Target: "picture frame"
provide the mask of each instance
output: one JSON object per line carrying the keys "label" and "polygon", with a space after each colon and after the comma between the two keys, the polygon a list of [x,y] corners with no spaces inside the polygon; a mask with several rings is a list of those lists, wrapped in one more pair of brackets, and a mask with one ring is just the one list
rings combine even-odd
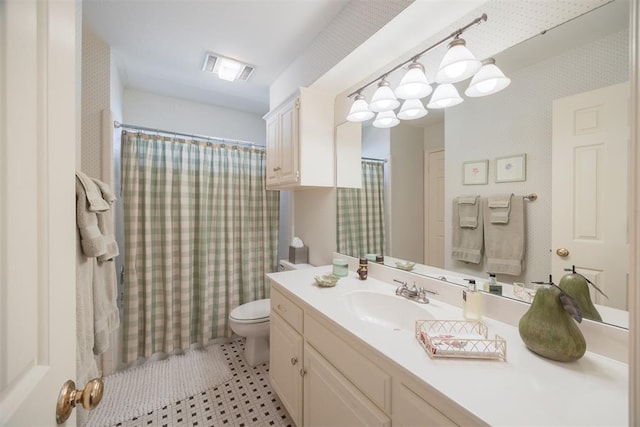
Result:
{"label": "picture frame", "polygon": [[463,163],[463,185],[484,185],[488,184],[488,174],[489,160],[480,160],[476,161],[468,161]]}
{"label": "picture frame", "polygon": [[526,181],[526,154],[520,154],[495,158],[495,179],[496,183]]}

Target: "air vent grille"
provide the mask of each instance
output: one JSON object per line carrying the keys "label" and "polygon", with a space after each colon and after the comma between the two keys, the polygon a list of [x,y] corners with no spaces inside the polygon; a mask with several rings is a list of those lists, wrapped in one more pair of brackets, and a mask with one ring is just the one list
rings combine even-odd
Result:
{"label": "air vent grille", "polygon": [[[205,71],[217,74],[220,78],[231,81],[236,80],[240,80],[245,81],[249,79],[255,69],[255,67],[240,62],[236,60],[213,53],[207,52],[204,59],[202,70]],[[235,76],[230,77],[228,73],[229,65],[234,65],[233,68],[238,70]],[[225,68],[224,72],[221,71]]]}

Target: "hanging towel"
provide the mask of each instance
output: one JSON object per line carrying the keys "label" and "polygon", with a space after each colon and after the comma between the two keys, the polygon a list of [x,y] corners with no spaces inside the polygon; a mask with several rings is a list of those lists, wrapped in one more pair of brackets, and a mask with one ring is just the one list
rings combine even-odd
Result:
{"label": "hanging towel", "polygon": [[478,201],[479,197],[478,195],[474,195],[470,196],[460,196],[456,199],[458,204],[459,214],[459,226],[462,228],[476,228],[478,225],[478,217],[479,205]]}
{"label": "hanging towel", "polygon": [[[97,257],[99,262],[110,261],[120,254],[115,238],[113,222],[113,214],[111,209],[107,211],[96,213],[98,225],[98,227],[105,241],[105,252]],[[108,185],[96,179],[92,179],[101,193],[103,200],[107,202],[110,207],[113,205],[116,200],[115,194],[111,190]]]}
{"label": "hanging towel", "polygon": [[[87,194],[86,188],[89,187],[91,192],[96,192],[100,195],[100,191],[90,178],[89,181],[90,185],[84,185],[81,179],[77,172],[76,177],[76,222],[80,233],[81,241],[81,245],[84,255],[88,257],[96,257],[106,253],[106,242],[98,226],[98,220],[96,212],[90,211],[90,203]],[[101,199],[107,207],[110,205]]]}
{"label": "hanging towel", "polygon": [[[482,258],[483,240],[483,213],[482,209],[478,209],[477,218],[477,224],[480,225],[473,228],[463,228],[460,224],[460,218],[459,207],[464,206],[459,204],[457,199],[453,199],[452,244],[452,255],[453,259],[470,263],[479,264]],[[480,204],[479,199],[475,204]]]}
{"label": "hanging towel", "polygon": [[84,189],[84,191],[88,204],[88,210],[91,212],[99,212],[109,210],[111,205],[104,199],[102,193],[92,178],[91,178],[82,172],[76,170],[76,177],[80,182]]}
{"label": "hanging towel", "polygon": [[483,201],[484,219],[485,249],[487,257],[487,271],[504,274],[517,276],[521,274],[524,256],[525,238],[524,197],[520,196],[510,197],[510,211],[508,223],[491,222],[491,210],[496,208],[490,208],[488,198]]}
{"label": "hanging towel", "polygon": [[488,202],[488,206],[490,209],[490,222],[496,224],[507,224],[509,221],[510,212],[511,208],[511,199],[514,194],[505,194],[501,195],[491,196],[487,198]]}

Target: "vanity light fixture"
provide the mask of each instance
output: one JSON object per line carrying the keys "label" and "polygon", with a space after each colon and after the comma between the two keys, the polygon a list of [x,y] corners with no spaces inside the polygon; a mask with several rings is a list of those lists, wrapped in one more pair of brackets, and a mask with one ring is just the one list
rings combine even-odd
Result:
{"label": "vanity light fixture", "polygon": [[393,127],[399,124],[400,120],[396,116],[395,112],[392,110],[386,110],[388,111],[379,112],[376,117],[372,124],[374,127],[383,128],[388,128]]}
{"label": "vanity light fixture", "polygon": [[408,99],[403,102],[401,109],[397,115],[398,119],[407,120],[411,120],[420,118],[426,116],[428,113],[420,99]]}
{"label": "vanity light fixture", "polygon": [[378,84],[378,88],[374,94],[369,106],[370,109],[375,112],[383,112],[393,110],[399,106],[400,104],[385,78],[383,77],[381,81]]}
{"label": "vanity light fixture", "polygon": [[510,84],[511,80],[505,76],[503,72],[495,65],[495,61],[492,57],[482,61],[482,67],[473,77],[468,88],[465,91],[465,95],[472,97],[480,97],[496,93],[504,89]]}
{"label": "vanity light fixture", "polygon": [[347,116],[347,120],[353,122],[360,122],[368,120],[374,117],[375,113],[370,110],[365,98],[362,94],[357,94],[349,112]]}
{"label": "vanity light fixture", "polygon": [[209,52],[206,52],[202,70],[217,74],[220,79],[228,81],[243,80],[247,80],[256,68],[233,59]]}
{"label": "vanity light fixture", "polygon": [[[495,65],[495,61],[491,58],[481,62],[467,49],[465,40],[460,37],[468,29],[487,20],[487,14],[482,15],[444,38],[351,93],[346,98],[356,97],[347,116],[348,121],[364,121],[374,117],[370,114],[366,114],[367,110],[379,113],[374,122],[375,127],[391,127],[399,123],[398,119],[409,120],[423,117],[428,113],[420,99],[432,95],[426,108],[439,109],[457,105],[464,101],[453,84],[473,77],[465,95],[472,97],[478,97],[498,92],[508,86],[510,81]],[[423,54],[450,40],[449,47],[434,78],[439,84],[434,91],[425,74],[424,66],[418,61]],[[408,64],[408,69],[394,92],[385,78],[389,75]],[[361,91],[378,82],[378,86],[367,109],[366,100]],[[405,100],[396,117],[394,110],[400,106],[399,98]],[[380,114],[384,112],[393,114]]]}

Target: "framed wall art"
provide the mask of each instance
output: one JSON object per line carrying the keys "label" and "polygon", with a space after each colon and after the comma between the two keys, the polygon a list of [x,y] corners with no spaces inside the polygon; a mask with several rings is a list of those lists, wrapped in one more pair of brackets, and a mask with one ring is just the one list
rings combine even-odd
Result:
{"label": "framed wall art", "polygon": [[526,154],[519,154],[510,156],[495,158],[495,179],[496,183],[509,182],[526,181]]}
{"label": "framed wall art", "polygon": [[478,161],[469,161],[463,163],[463,185],[480,185],[488,183],[488,168],[489,160],[480,160]]}

